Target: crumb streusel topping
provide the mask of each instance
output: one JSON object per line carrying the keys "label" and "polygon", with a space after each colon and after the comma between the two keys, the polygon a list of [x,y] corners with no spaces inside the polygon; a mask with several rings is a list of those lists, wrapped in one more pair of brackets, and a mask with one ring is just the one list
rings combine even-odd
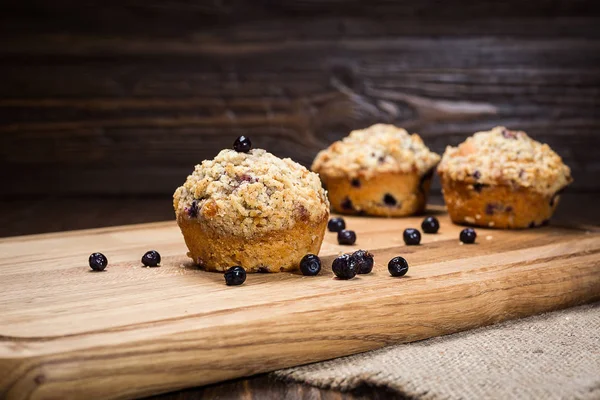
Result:
{"label": "crumb streusel topping", "polygon": [[541,194],[553,194],[568,185],[572,180],[570,169],[562,161],[561,157],[548,146],[532,139],[524,132],[508,130],[504,127],[496,127],[489,131],[478,132],[456,147],[447,146],[438,168],[438,172],[454,180],[493,185],[502,184],[529,188]]}
{"label": "crumb streusel topping", "polygon": [[341,140],[334,143],[326,149],[319,152],[312,165],[312,170],[321,174],[336,177],[357,177],[359,174],[367,178],[376,173],[388,172],[417,173],[423,175],[432,169],[440,160],[439,155],[430,151],[417,134],[410,135],[406,130],[389,124],[376,124],[368,128],[352,131],[350,135]]}
{"label": "crumb streusel topping", "polygon": [[248,154],[225,149],[221,151],[213,160],[206,160],[196,166],[194,172],[188,176],[186,182],[175,191],[173,204],[177,215],[186,218],[196,219],[226,234],[242,235],[246,237],[271,231],[292,228],[299,219],[308,222],[317,222],[327,217],[329,210],[329,202],[318,175],[309,171],[304,167],[288,158],[281,159],[261,149],[252,149]]}

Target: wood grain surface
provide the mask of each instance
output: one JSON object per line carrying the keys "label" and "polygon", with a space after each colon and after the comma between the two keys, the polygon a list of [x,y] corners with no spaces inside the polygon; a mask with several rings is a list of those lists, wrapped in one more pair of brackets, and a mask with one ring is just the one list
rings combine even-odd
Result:
{"label": "wood grain surface", "polygon": [[[9,399],[57,397],[129,398],[209,383],[382,347],[389,344],[416,340],[599,299],[600,289],[600,233],[581,230],[551,227],[522,231],[479,230],[478,245],[458,245],[459,227],[452,225],[444,214],[439,215],[443,227],[438,235],[425,235],[421,247],[403,247],[401,233],[404,228],[418,225],[420,218],[392,219],[347,218],[348,225],[358,232],[358,243],[351,247],[338,246],[330,233],[321,251],[326,268],[316,279],[288,273],[251,275],[242,287],[225,287],[222,275],[200,271],[188,263],[180,233],[173,222],[0,239],[1,306],[0,323],[0,396]],[[377,258],[374,273],[349,281],[334,280],[329,266],[335,254],[361,247],[372,250]],[[390,278],[385,265],[395,255],[404,255],[412,265],[407,278]],[[85,265],[91,251],[103,251],[111,262],[106,272],[94,273]],[[141,268],[139,258],[148,248],[156,248],[163,256],[163,266],[153,269]]]}
{"label": "wood grain surface", "polygon": [[308,165],[317,151],[356,128],[379,122],[397,123],[421,134],[429,146],[439,152],[474,132],[501,124],[524,130],[555,148],[573,169],[575,191],[600,190],[595,174],[600,165],[597,159],[600,93],[600,13],[592,0],[473,2],[463,0],[414,2],[289,0],[280,2],[243,0],[194,3],[177,1],[108,3],[93,1],[85,3],[61,0],[50,3],[7,1],[0,11],[0,76],[5,77],[0,89],[0,172],[4,195],[169,194],[183,181],[193,165],[225,148],[240,134],[251,136],[257,146]]}

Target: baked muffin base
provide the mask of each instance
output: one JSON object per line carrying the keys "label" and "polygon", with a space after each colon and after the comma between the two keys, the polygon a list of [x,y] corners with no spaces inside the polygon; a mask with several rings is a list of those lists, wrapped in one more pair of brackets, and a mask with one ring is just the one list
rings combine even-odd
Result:
{"label": "baked muffin base", "polygon": [[279,272],[297,270],[303,256],[309,253],[318,254],[323,240],[328,220],[328,213],[321,222],[314,223],[299,221],[290,229],[273,231],[268,234],[255,236],[249,238],[225,234],[215,230],[198,221],[179,216],[177,221],[189,250],[187,255],[199,266],[208,271],[224,271],[233,266],[240,265],[248,272]]}
{"label": "baked muffin base", "polygon": [[451,219],[454,223],[504,229],[520,229],[546,225],[553,214],[559,202],[560,197],[558,193],[550,196],[541,194],[526,188],[515,188],[505,185],[486,185],[469,183],[462,181],[456,181],[442,177],[442,185],[445,202]]}
{"label": "baked muffin base", "polygon": [[415,173],[380,173],[367,178],[362,176],[354,178],[329,178],[322,176],[324,182],[327,187],[329,199],[333,210],[338,213],[345,214],[366,215],[390,217],[396,217],[407,216],[423,212],[427,202],[427,196],[430,188],[433,169],[422,176]]}

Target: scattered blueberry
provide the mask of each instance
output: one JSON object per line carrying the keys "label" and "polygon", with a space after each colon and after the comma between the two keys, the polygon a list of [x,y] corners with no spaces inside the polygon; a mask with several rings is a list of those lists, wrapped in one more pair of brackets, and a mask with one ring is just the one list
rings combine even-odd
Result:
{"label": "scattered blueberry", "polygon": [[480,171],[476,170],[477,171],[474,171],[473,175],[474,179],[479,179],[481,178],[481,174]]}
{"label": "scattered blueberry", "polygon": [[240,266],[233,266],[227,270],[224,274],[226,285],[231,286],[240,285],[244,283],[246,279],[246,271]]}
{"label": "scattered blueberry", "polygon": [[404,230],[403,234],[403,238],[406,245],[418,245],[420,244],[421,236],[420,232],[416,229],[410,228],[408,228]]}
{"label": "scattered blueberry", "polygon": [[437,233],[440,227],[440,225],[438,219],[432,216],[427,216],[423,221],[421,225],[423,232],[429,234],[433,234]]}
{"label": "scattered blueberry", "polygon": [[397,205],[397,201],[395,198],[395,197],[388,193],[387,192],[384,196],[383,200],[385,205],[392,207]]}
{"label": "scattered blueberry", "polygon": [[344,219],[339,217],[335,217],[330,219],[327,226],[329,231],[332,232],[339,232],[344,229],[346,227]]}
{"label": "scattered blueberry", "polygon": [[101,253],[92,253],[89,257],[89,266],[95,271],[103,271],[106,267],[108,263],[107,258]]}
{"label": "scattered blueberry", "polygon": [[471,228],[464,228],[460,233],[460,241],[466,244],[470,244],[474,243],[477,235],[475,230]]}
{"label": "scattered blueberry", "polygon": [[306,254],[301,260],[300,265],[300,269],[303,275],[308,276],[315,276],[320,272],[321,268],[321,262],[320,258],[316,255],[312,254]]}
{"label": "scattered blueberry", "polygon": [[141,261],[144,266],[150,267],[154,267],[159,266],[160,262],[161,262],[161,258],[160,254],[156,251],[154,250],[150,250],[144,254],[141,260]]}
{"label": "scattered blueberry", "polygon": [[388,264],[388,271],[392,276],[397,277],[403,276],[407,273],[409,266],[407,260],[402,257],[398,256],[391,259]]}
{"label": "scattered blueberry", "polygon": [[233,149],[238,152],[247,153],[251,150],[252,146],[251,140],[248,137],[244,136],[239,136],[235,141],[233,145]]}
{"label": "scattered blueberry", "polygon": [[351,185],[354,187],[359,188],[361,185],[361,183],[359,179],[357,178],[353,178],[351,181]]}
{"label": "scattered blueberry", "polygon": [[367,251],[363,250],[358,250],[351,255],[357,265],[357,274],[368,274],[373,270],[374,261],[373,254]]}
{"label": "scattered blueberry", "polygon": [[338,278],[346,280],[351,279],[355,277],[358,271],[357,265],[355,261],[351,255],[347,254],[343,254],[335,259],[332,264],[332,269],[334,273]]}
{"label": "scattered blueberry", "polygon": [[353,245],[356,241],[356,235],[354,231],[350,230],[342,229],[344,230],[339,231],[337,236],[338,242],[341,245]]}

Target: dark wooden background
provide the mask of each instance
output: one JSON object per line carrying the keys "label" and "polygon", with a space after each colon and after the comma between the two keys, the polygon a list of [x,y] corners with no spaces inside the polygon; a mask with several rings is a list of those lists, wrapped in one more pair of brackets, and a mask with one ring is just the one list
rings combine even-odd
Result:
{"label": "dark wooden background", "polygon": [[554,147],[574,170],[573,191],[597,191],[600,187],[596,174],[600,171],[600,14],[595,0],[421,1],[300,0],[116,1],[4,1],[0,13],[0,179],[4,198],[59,196],[170,196],[196,163],[215,154],[241,134],[250,135],[257,146],[309,165],[317,151],[356,128],[379,122],[392,122],[420,133],[430,147],[440,152],[473,132],[500,124],[523,130]]}
{"label": "dark wooden background", "polygon": [[[456,144],[474,132],[501,124],[529,132],[533,137],[554,147],[571,167],[575,178],[556,219],[599,224],[600,122],[600,8],[595,0],[508,0],[504,1],[438,0],[387,1],[375,0],[224,0],[24,1],[0,1],[0,236],[160,220],[173,218],[170,196],[197,163],[211,157],[241,134],[250,135],[256,146],[309,165],[317,151],[354,129],[386,121],[420,133],[430,147],[441,153],[447,144]],[[159,397],[164,399],[213,398],[303,398],[346,399],[399,397],[381,388],[366,388],[360,393],[342,394],[255,377]]]}

